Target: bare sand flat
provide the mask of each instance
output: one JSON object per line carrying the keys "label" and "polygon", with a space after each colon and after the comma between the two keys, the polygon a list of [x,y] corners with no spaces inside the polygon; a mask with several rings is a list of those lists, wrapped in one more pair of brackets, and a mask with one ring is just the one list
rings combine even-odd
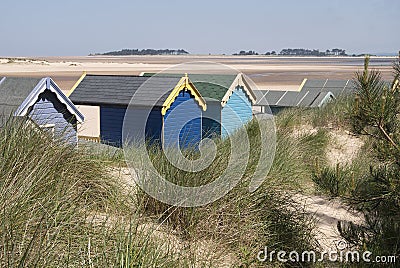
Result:
{"label": "bare sand flat", "polygon": [[[189,55],[187,56],[92,56],[70,57],[45,57],[23,58],[0,58],[0,76],[31,76],[35,77],[50,76],[55,80],[64,91],[68,91],[78,79],[83,71],[95,74],[139,74],[143,72],[157,72],[181,63],[197,61],[215,62],[228,65],[250,76],[260,89],[293,90],[297,90],[303,79],[351,79],[355,72],[362,69],[363,57],[277,57],[255,56],[203,56]],[[391,67],[394,57],[372,57],[370,65],[382,72],[384,79],[391,79]]]}

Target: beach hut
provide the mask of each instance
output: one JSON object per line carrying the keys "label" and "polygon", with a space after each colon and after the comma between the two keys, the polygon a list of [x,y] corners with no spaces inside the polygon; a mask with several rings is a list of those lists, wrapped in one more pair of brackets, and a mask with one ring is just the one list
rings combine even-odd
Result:
{"label": "beach hut", "polygon": [[[252,110],[252,105],[256,103],[256,97],[252,88],[242,73],[234,75],[228,74],[188,74],[190,79],[207,103],[207,110],[203,113],[202,128],[202,137],[213,137],[213,136],[225,138],[231,134],[251,120],[253,115]],[[143,76],[150,76],[155,74],[148,73],[144,73]],[[167,76],[171,74],[159,74],[155,76]]]}
{"label": "beach hut", "polygon": [[305,89],[299,92],[295,91],[264,90],[257,91],[255,95],[259,95],[257,103],[252,107],[259,112],[265,113],[269,112],[268,107],[270,108],[271,113],[275,115],[285,109],[290,108],[298,107],[305,108],[316,108],[324,106],[327,103],[335,99],[335,97],[330,91],[326,91],[310,90]]}
{"label": "beach hut", "polygon": [[194,74],[189,76],[196,87],[207,102],[207,109],[203,117],[203,136],[207,137],[215,135],[225,138],[250,121],[251,121],[253,115],[252,110],[252,106],[256,101],[256,97],[251,87],[242,74],[232,75],[208,75]]}
{"label": "beach hut", "polygon": [[40,128],[50,133],[56,137],[61,137],[68,142],[73,144],[77,144],[77,124],[83,122],[84,117],[51,78],[4,77],[0,79],[0,124],[3,124],[9,116],[27,117]]}
{"label": "beach hut", "polygon": [[[194,144],[198,144],[201,139],[201,126],[202,114],[206,109],[206,103],[194,86],[187,77],[148,77],[124,75],[95,75],[83,74],[76,85],[72,89],[70,95],[71,100],[80,107],[99,106],[99,137],[95,137],[105,143],[120,147],[123,143],[123,128],[129,132],[133,139],[136,134],[140,134],[140,126],[131,122],[123,122],[126,114],[134,121],[146,118],[145,135],[148,140],[161,142],[165,145],[170,146],[179,144],[181,148]],[[129,106],[132,96],[135,96],[135,104]],[[138,89],[145,86],[145,90]],[[147,114],[150,106],[151,112]]]}
{"label": "beach hut", "polygon": [[298,91],[309,91],[326,92],[330,92],[336,97],[338,97],[353,94],[355,93],[355,86],[354,81],[350,80],[345,80],[323,79],[309,79],[305,78],[302,83]]}
{"label": "beach hut", "polygon": [[314,80],[305,78],[297,91],[277,90],[260,90],[255,92],[257,96],[257,103],[252,107],[255,111],[264,113],[268,111],[267,106],[269,106],[272,114],[276,114],[285,109],[293,107],[312,108],[316,108],[324,106],[327,103],[337,98],[351,95],[355,93],[355,85],[353,80],[336,80],[326,79]]}

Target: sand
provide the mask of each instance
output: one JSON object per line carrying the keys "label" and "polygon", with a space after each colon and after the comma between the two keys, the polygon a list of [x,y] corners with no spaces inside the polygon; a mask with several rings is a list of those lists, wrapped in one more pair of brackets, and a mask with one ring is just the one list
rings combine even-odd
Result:
{"label": "sand", "polygon": [[296,200],[301,204],[302,204],[306,212],[314,216],[316,227],[316,238],[322,251],[331,251],[335,250],[338,244],[342,243],[343,239],[340,235],[337,228],[338,222],[352,222],[356,224],[364,224],[364,217],[359,213],[353,211],[338,198],[334,199],[330,199],[324,196],[307,196],[298,194],[293,198]]}
{"label": "sand", "polygon": [[[364,224],[364,219],[362,214],[351,210],[340,198],[331,199],[325,196],[295,194],[293,198],[306,213],[314,217],[315,224],[315,235],[321,251],[331,251],[335,250],[337,245],[343,241],[337,229],[337,225],[339,221],[343,222],[347,222],[351,221],[356,224]],[[121,167],[111,170],[111,174],[117,178],[124,186],[125,190],[127,193],[136,191],[136,184],[135,184],[128,168]],[[212,253],[215,248],[211,247],[212,243],[205,247],[206,252]],[[225,256],[226,258],[222,262],[228,262],[233,260],[235,256]],[[166,229],[161,227],[162,236],[166,235],[171,232]]]}
{"label": "sand", "polygon": [[330,138],[330,142],[326,152],[328,163],[334,168],[338,163],[342,166],[349,164],[356,158],[358,153],[360,152],[361,148],[364,144],[360,137],[351,134],[350,132],[342,130],[332,130],[329,132]]}
{"label": "sand", "polygon": [[[304,78],[313,79],[351,79],[356,71],[361,70],[363,65],[363,58],[349,57],[277,57],[255,56],[202,56],[190,55],[188,56],[113,56],[58,57],[12,58],[0,58],[0,76],[29,76],[36,77],[51,76],[64,91],[68,91],[79,78],[83,71],[95,74],[128,74],[137,75],[143,72],[157,72],[181,63],[197,61],[214,62],[227,65],[248,75],[260,89],[279,90],[297,90]],[[372,57],[370,65],[382,71],[384,79],[391,79],[391,65],[395,57]]]}

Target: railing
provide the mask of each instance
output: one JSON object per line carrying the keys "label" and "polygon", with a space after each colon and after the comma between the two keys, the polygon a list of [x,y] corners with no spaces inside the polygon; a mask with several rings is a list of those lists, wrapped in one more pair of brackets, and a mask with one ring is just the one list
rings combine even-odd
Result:
{"label": "railing", "polygon": [[100,143],[101,141],[100,137],[83,136],[78,135],[78,139],[83,139],[81,140],[89,141],[93,142]]}

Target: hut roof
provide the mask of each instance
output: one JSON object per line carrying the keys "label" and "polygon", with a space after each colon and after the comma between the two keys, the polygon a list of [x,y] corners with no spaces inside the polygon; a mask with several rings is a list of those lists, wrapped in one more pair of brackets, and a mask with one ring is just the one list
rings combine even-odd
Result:
{"label": "hut roof", "polygon": [[335,97],[332,93],[328,91],[324,92],[313,90],[291,91],[260,90],[257,94],[263,97],[258,98],[259,100],[256,105],[266,106],[267,105],[278,107],[319,107],[326,101]]}
{"label": "hut roof", "polygon": [[[78,104],[99,105],[105,104],[108,105],[119,105],[126,106],[130,104],[132,97],[136,98],[134,102],[144,106],[162,106],[166,105],[166,101],[171,102],[171,93],[175,93],[177,88],[183,81],[188,81],[177,76],[161,77],[151,77],[126,75],[100,75],[84,74],[71,91],[70,98],[73,102]],[[198,93],[194,92],[195,98],[205,110],[205,102]]]}
{"label": "hut roof", "polygon": [[[256,99],[256,97],[253,91],[248,84],[244,81],[238,81],[240,80],[244,80],[242,74],[195,74],[188,74],[190,80],[203,97],[208,101],[217,101],[222,102],[222,105],[227,102],[231,94],[232,86],[236,87],[235,81],[238,83],[245,84],[246,87],[245,90],[247,94],[254,103]],[[172,76],[180,77],[184,74],[154,73],[143,73],[142,76],[153,76],[155,77]]]}
{"label": "hut roof", "polygon": [[330,92],[337,97],[342,96],[340,95],[353,94],[355,91],[355,86],[353,81],[351,80],[336,80],[328,79],[318,80],[314,80],[304,79],[302,86],[299,91],[307,90],[306,91]]}
{"label": "hut roof", "polygon": [[5,77],[0,80],[1,81],[0,86],[0,114],[4,116],[8,116],[15,112],[20,105],[21,105],[31,92],[38,84],[41,80],[41,78],[16,77],[15,77]]}
{"label": "hut roof", "polygon": [[[180,78],[176,77],[164,77],[149,80],[148,77],[124,75],[96,75],[88,74],[83,78],[70,95],[70,99],[75,103],[84,104],[104,104],[129,105],[131,99],[139,88],[148,80],[149,83],[145,86],[153,89],[134,96],[145,105],[153,105],[155,101],[157,105],[161,106],[169,94],[179,82]],[[163,97],[157,100],[155,98],[158,94],[156,93],[161,93]]]}
{"label": "hut roof", "polygon": [[4,116],[8,116],[12,114],[16,116],[23,116],[27,114],[28,110],[37,100],[39,96],[44,90],[48,89],[55,93],[58,100],[64,104],[71,114],[75,115],[80,123],[84,120],[83,116],[68,98],[63,94],[61,90],[51,78],[40,78],[18,77],[5,77],[0,80],[0,114]]}

